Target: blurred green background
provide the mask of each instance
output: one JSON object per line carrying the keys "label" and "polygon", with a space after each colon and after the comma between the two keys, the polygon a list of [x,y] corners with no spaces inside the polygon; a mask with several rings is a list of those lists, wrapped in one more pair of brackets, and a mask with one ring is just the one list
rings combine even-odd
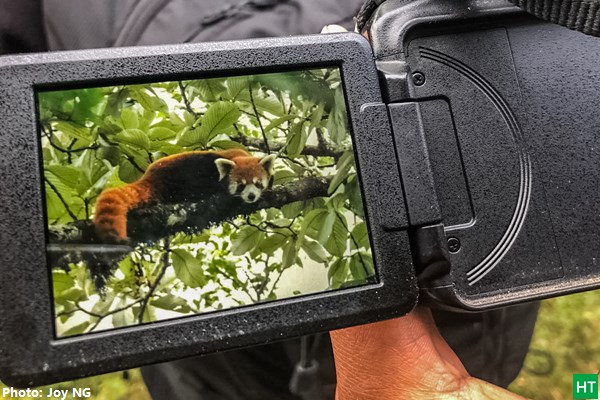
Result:
{"label": "blurred green background", "polygon": [[[508,389],[531,399],[553,399],[560,400],[572,398],[572,373],[596,373],[600,368],[600,342],[597,338],[600,332],[600,291],[596,291],[561,297],[543,301],[530,350],[523,369]],[[148,400],[150,397],[143,383],[139,370],[130,370],[53,385],[54,389],[69,389],[73,387],[90,387],[93,400]],[[5,386],[0,383],[0,391]],[[68,395],[67,399],[74,398]]]}
{"label": "blurred green background", "polygon": [[598,338],[600,331],[600,290],[596,291],[583,293],[543,301],[530,349],[523,368],[516,380],[509,386],[510,390],[532,399],[550,399],[563,400],[572,398],[572,373],[597,373],[600,368],[600,342]]}

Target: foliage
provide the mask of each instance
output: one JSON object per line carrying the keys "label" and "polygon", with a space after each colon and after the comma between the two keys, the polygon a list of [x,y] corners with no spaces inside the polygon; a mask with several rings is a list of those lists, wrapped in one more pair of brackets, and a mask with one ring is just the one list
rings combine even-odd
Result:
{"label": "foliage", "polygon": [[578,294],[543,301],[541,307],[529,353],[520,374],[511,385],[509,389],[528,398],[537,399],[567,399],[572,397],[572,373],[597,373],[600,368],[600,344],[597,339],[600,328],[600,290]]}
{"label": "foliage", "polygon": [[241,147],[258,156],[270,153],[277,153],[273,188],[281,188],[308,177],[323,178],[325,197],[309,197],[279,207],[266,207],[199,231],[182,231],[153,242],[140,243],[120,261],[101,291],[94,285],[86,261],[72,260],[66,268],[52,267],[58,334],[64,336],[199,313],[275,299],[284,288],[289,291],[294,282],[286,278],[288,271],[300,267],[312,275],[315,263],[322,266],[324,283],[320,286],[291,289],[295,295],[364,283],[375,274],[363,212],[339,71],[335,68],[296,72],[40,92],[38,97],[48,223],[51,230],[73,225],[93,218],[95,200],[103,189],[123,186],[140,178],[151,163],[165,156],[193,150],[217,150]]}

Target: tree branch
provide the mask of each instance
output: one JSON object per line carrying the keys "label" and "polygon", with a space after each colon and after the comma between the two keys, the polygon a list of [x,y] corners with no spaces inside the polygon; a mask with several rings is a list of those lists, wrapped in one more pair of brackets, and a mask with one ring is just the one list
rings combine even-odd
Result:
{"label": "tree branch", "polygon": [[[242,135],[239,135],[230,139],[232,140],[244,145],[244,146],[254,148],[266,153],[270,151],[275,152],[282,150],[286,145],[286,143],[272,142],[274,141],[268,142],[268,148],[263,140]],[[343,154],[343,151],[337,151],[321,144],[317,146],[311,145],[305,145],[301,153],[303,155],[308,155],[317,157],[328,156],[337,159]]]}
{"label": "tree branch", "polygon": [[253,109],[254,112],[264,140],[263,144],[266,150],[266,153],[269,154],[271,153],[270,147],[267,138],[266,134],[259,115],[253,96],[252,91],[252,84],[249,82],[248,88],[249,92],[250,99]]}
{"label": "tree branch", "polygon": [[[188,234],[198,233],[209,227],[230,221],[241,215],[248,215],[261,209],[280,208],[289,203],[327,196],[327,192],[331,178],[306,177],[265,192],[256,203],[246,203],[240,198],[225,194],[215,195],[198,203],[158,204],[146,204],[128,212],[128,231],[129,245],[118,245],[102,244],[95,234],[95,227],[91,221],[77,221],[63,225],[49,225],[49,242],[47,246],[48,262],[51,267],[69,269],[69,264],[84,261],[98,291],[102,293],[108,280],[120,261],[132,251],[138,243],[153,243],[181,232]],[[163,277],[160,273],[157,282]],[[162,275],[166,268],[163,264]]]}
{"label": "tree branch", "polygon": [[[327,191],[331,178],[310,176],[264,192],[261,198],[256,203],[245,203],[241,198],[223,194],[216,195],[204,201],[196,203],[160,204],[146,204],[129,212],[128,217],[128,234],[131,246],[144,242],[151,243],[180,232],[197,233],[207,228],[235,218],[241,215],[248,215],[261,209],[280,208],[289,203],[327,196]],[[119,255],[125,255],[133,249],[129,246],[101,244],[95,234],[94,226],[91,221],[76,221],[70,224],[49,226],[49,244],[48,249],[50,265],[54,267],[65,267],[70,263],[91,257],[98,263],[106,264],[107,260],[114,259]]]}
{"label": "tree branch", "polygon": [[141,325],[143,322],[144,314],[147,308],[147,306],[157,287],[160,282],[164,276],[168,267],[170,266],[169,260],[170,254],[170,240],[168,237],[164,239],[164,252],[162,256],[162,264],[161,269],[158,275],[155,280],[150,286],[150,291],[143,297],[142,302],[138,316],[138,321]]}
{"label": "tree branch", "polygon": [[182,99],[184,103],[186,110],[190,113],[197,119],[198,119],[199,115],[195,112],[191,106],[191,104],[185,92],[186,87],[185,87],[181,81],[178,81],[178,85],[181,93]]}
{"label": "tree branch", "polygon": [[73,140],[67,149],[61,147],[54,142],[54,132],[52,127],[46,127],[45,125],[41,125],[42,135],[48,139],[48,143],[55,149],[62,153],[66,153],[68,157],[70,164],[71,162],[71,158],[72,154],[84,151],[89,149],[94,150],[98,149],[100,146],[96,144],[89,146],[79,148],[75,149],[72,149],[73,145],[76,143],[77,139],[73,139]]}

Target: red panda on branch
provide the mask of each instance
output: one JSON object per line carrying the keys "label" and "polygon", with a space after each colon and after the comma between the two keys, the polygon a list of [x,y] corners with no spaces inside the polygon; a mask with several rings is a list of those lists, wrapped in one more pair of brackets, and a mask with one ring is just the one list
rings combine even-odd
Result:
{"label": "red panda on branch", "polygon": [[216,194],[226,194],[240,197],[245,203],[253,203],[259,200],[264,190],[270,187],[275,155],[268,155],[262,158],[256,157],[241,149],[231,149],[220,151],[194,151],[168,156],[158,160],[151,164],[140,179],[126,186],[104,190],[97,199],[94,218],[95,234],[102,243],[113,244],[128,244],[127,227],[128,211],[145,204],[173,204],[185,202],[198,202]]}

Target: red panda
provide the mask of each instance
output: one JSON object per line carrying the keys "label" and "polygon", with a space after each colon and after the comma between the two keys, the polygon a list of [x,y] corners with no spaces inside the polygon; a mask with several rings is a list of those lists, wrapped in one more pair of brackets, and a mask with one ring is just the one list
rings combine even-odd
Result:
{"label": "red panda", "polygon": [[140,179],[126,186],[104,190],[99,196],[96,202],[94,220],[95,232],[101,242],[109,244],[128,244],[127,217],[129,211],[145,203],[171,204],[185,202],[196,202],[218,193],[227,193],[233,196],[240,196],[245,203],[252,203],[259,200],[264,190],[269,187],[273,173],[273,166],[276,155],[268,155],[262,158],[256,157],[241,149],[231,149],[220,151],[193,151],[164,157],[151,164]]}

